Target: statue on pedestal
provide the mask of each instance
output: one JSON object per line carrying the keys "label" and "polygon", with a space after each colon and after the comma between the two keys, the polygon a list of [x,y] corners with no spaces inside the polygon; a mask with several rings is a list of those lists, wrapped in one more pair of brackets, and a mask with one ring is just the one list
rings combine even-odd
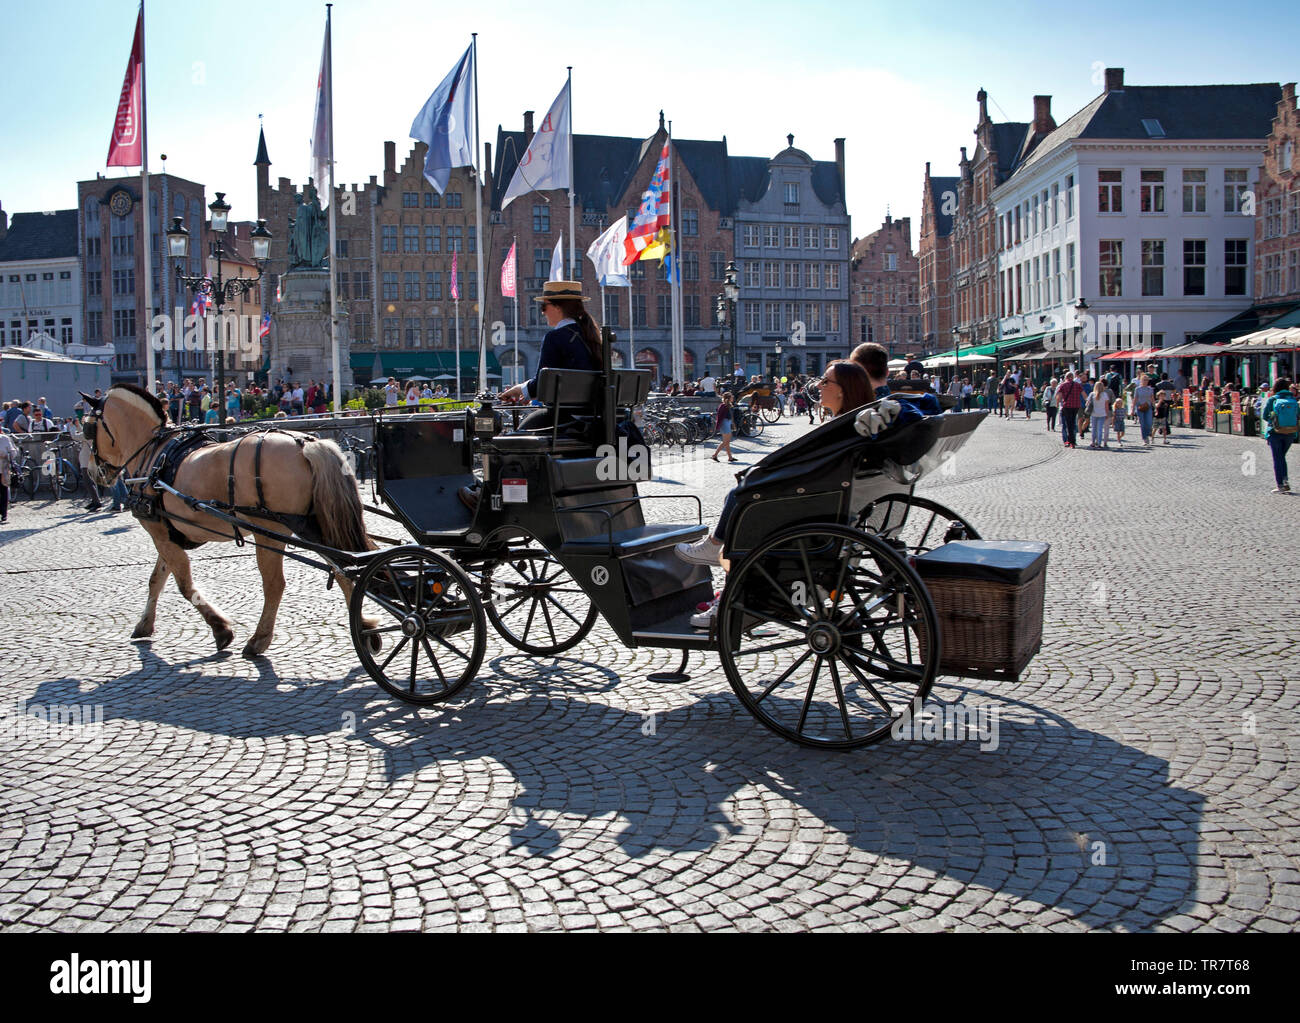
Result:
{"label": "statue on pedestal", "polygon": [[322,269],[327,266],[328,248],[328,228],[326,216],[320,204],[319,197],[313,182],[310,178],[308,183],[297,197],[296,216],[289,219],[289,269]]}

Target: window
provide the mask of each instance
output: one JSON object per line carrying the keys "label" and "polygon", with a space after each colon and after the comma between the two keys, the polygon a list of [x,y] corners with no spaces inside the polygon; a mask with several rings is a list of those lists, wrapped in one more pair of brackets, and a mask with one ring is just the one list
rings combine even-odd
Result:
{"label": "window", "polygon": [[381,297],[384,302],[397,301],[398,297],[398,274],[395,272],[384,272],[382,276],[382,288]]}
{"label": "window", "polygon": [[1122,170],[1098,170],[1098,213],[1122,213]]}
{"label": "window", "polygon": [[696,327],[700,326],[700,304],[698,295],[692,295],[688,294],[683,296],[684,301],[683,316],[683,325],[686,327]]}
{"label": "window", "polygon": [[1165,240],[1143,240],[1141,244],[1142,273],[1141,295],[1146,296],[1164,296]]}
{"label": "window", "polygon": [[750,224],[746,224],[743,228],[743,244],[747,247],[758,247],[760,243],[760,231],[758,225]]}
{"label": "window", "polygon": [[381,225],[381,251],[387,253],[395,253],[398,251],[397,242],[397,225]]}
{"label": "window", "polygon": [[477,228],[473,226],[467,227],[468,243],[468,253],[473,254],[477,253]]}
{"label": "window", "polygon": [[71,318],[62,318],[60,324],[60,341],[64,344],[68,344],[73,342],[73,330]]}
{"label": "window", "polygon": [[804,229],[804,247],[810,249],[819,249],[821,246],[821,228],[809,226]]}
{"label": "window", "polygon": [[1053,251],[1052,290],[1053,294],[1051,300],[1053,305],[1059,305],[1061,301],[1061,254],[1059,248]]}
{"label": "window", "polygon": [[446,208],[450,209],[457,208],[462,208],[462,194],[458,192],[454,192],[445,194],[446,202]]}
{"label": "window", "polygon": [[1050,218],[1052,227],[1056,227],[1059,219],[1059,183],[1053,183],[1051,187]]}
{"label": "window", "polygon": [[424,208],[439,208],[440,204],[440,196],[434,192],[430,191],[424,193]]}
{"label": "window", "polygon": [[[534,248],[534,264],[533,277],[544,280],[548,279],[550,271],[551,252],[544,248]],[[634,268],[639,267],[639,263],[633,265]]]}
{"label": "window", "polygon": [[441,251],[441,225],[424,225],[424,244],[426,253],[437,253]]}
{"label": "window", "polygon": [[1289,192],[1289,223],[1288,232],[1292,234],[1300,233],[1300,189]]}
{"label": "window", "polygon": [[99,237],[91,237],[89,235],[86,239],[86,253],[87,257],[99,258],[102,254],[102,239]]}
{"label": "window", "polygon": [[385,347],[398,347],[400,340],[400,319],[396,317],[383,317],[383,343]]}
{"label": "window", "polygon": [[112,293],[116,296],[134,295],[135,291],[134,269],[116,269],[112,271]]}
{"label": "window", "polygon": [[336,241],[336,255],[341,258],[348,258],[348,239],[344,238],[338,238]]}
{"label": "window", "polygon": [[435,301],[441,301],[443,297],[442,290],[441,272],[425,272],[425,300],[430,302]]}
{"label": "window", "polygon": [[439,310],[433,310],[434,315],[427,318],[425,325],[425,345],[430,348],[440,347],[442,340],[442,322]]}
{"label": "window", "polygon": [[1206,169],[1183,169],[1182,174],[1182,185],[1183,213],[1206,213]]}
{"label": "window", "polygon": [[1145,213],[1165,213],[1165,171],[1161,169],[1156,170],[1141,170],[1140,175],[1140,212]]}
{"label": "window", "polygon": [[799,186],[797,182],[784,182],[784,203],[788,205],[797,205],[799,202]]}
{"label": "window", "polygon": [[1205,295],[1205,285],[1206,242],[1202,240],[1184,240],[1183,245],[1184,282],[1183,295]]}
{"label": "window", "polygon": [[868,282],[864,285],[863,294],[863,304],[869,306],[875,305],[876,299],[876,295],[874,283]]}
{"label": "window", "polygon": [[405,341],[408,348],[416,349],[420,347],[422,334],[420,317],[408,317],[405,322]]}
{"label": "window", "polygon": [[1074,192],[1075,180],[1073,175],[1068,175],[1065,180],[1066,204],[1066,220],[1073,219],[1074,215]]}
{"label": "window", "polygon": [[671,326],[671,300],[670,295],[661,293],[656,296],[657,316],[656,325],[662,327],[667,327]]}
{"label": "window", "polygon": [[745,333],[760,333],[762,329],[761,307],[759,302],[744,302]]}
{"label": "window", "polygon": [[550,223],[550,212],[549,205],[542,204],[532,206],[532,215],[533,229],[534,233],[548,234],[551,230]]}
{"label": "window", "polygon": [[603,324],[611,326],[616,326],[620,324],[619,296],[618,289],[612,288],[607,290],[604,297],[603,316]]}
{"label": "window", "polygon": [[1292,249],[1289,253],[1288,273],[1287,282],[1287,292],[1292,295],[1300,291],[1300,249]]}
{"label": "window", "polygon": [[419,208],[419,193],[413,192],[403,192],[402,201],[403,208]]}
{"label": "window", "polygon": [[815,262],[809,262],[805,264],[805,288],[819,291],[821,287],[821,276],[822,264]]}
{"label": "window", "polygon": [[111,253],[115,256],[127,256],[134,255],[134,235],[125,235],[111,237]]}
{"label": "window", "polygon": [[717,251],[710,251],[710,280],[716,282],[720,282],[724,280],[725,274],[725,253]]}
{"label": "window", "polygon": [[[682,281],[699,281],[699,252],[682,251],[681,276]],[[579,259],[578,266],[583,265]]]}
{"label": "window", "polygon": [[102,271],[94,270],[87,270],[85,275],[87,296],[102,296]]}
{"label": "window", "polygon": [[[86,313],[86,326],[87,332],[86,341],[97,343],[103,340],[102,312],[96,311],[91,311]],[[21,326],[16,323],[12,325],[14,332],[11,336],[15,338],[21,338]]]}
{"label": "window", "polygon": [[781,263],[774,261],[768,261],[764,263],[764,286],[767,288],[780,288]]}
{"label": "window", "polygon": [[447,228],[447,251],[461,253],[465,252],[464,245],[464,227],[457,225],[449,225]]}
{"label": "window", "polygon": [[762,264],[756,260],[748,260],[743,263],[743,282],[745,287],[750,288],[757,288],[761,287],[762,279]]}
{"label": "window", "polygon": [[781,331],[780,314],[780,303],[772,302],[764,302],[764,323],[766,331],[773,333]]}
{"label": "window", "polygon": [[[1224,294],[1230,296],[1246,296],[1248,239],[1226,239],[1225,244],[1224,269]],[[1293,250],[1292,257],[1297,254]]]}
{"label": "window", "polygon": [[1030,215],[1031,229],[1031,234],[1036,235],[1040,229],[1040,222],[1039,217],[1040,205],[1039,196],[1035,195],[1032,200],[1032,206]]}
{"label": "window", "polygon": [[681,211],[682,227],[682,236],[698,236],[699,232],[698,223],[698,211],[686,209]]}
{"label": "window", "polygon": [[786,225],[784,235],[785,247],[797,249],[801,247],[801,229],[797,226],[792,226]]}
{"label": "window", "polygon": [[421,295],[420,276],[419,272],[408,272],[403,275],[403,299],[406,301],[418,301]]}
{"label": "window", "polygon": [[1224,169],[1224,213],[1241,213],[1243,198],[1248,186],[1248,171],[1244,169]]}
{"label": "window", "polygon": [[840,310],[840,306],[836,303],[831,303],[826,306],[826,330],[830,333],[837,333],[840,328],[839,320]]}
{"label": "window", "polygon": [[630,294],[631,322],[631,326],[647,326],[647,309],[646,296],[643,294]]}
{"label": "window", "polygon": [[829,290],[838,290],[840,287],[840,265],[837,263],[828,263],[824,265],[824,272],[825,288]]}
{"label": "window", "polygon": [[369,271],[361,271],[355,273],[354,277],[356,288],[355,298],[361,300],[369,300],[371,297],[371,283]]}
{"label": "window", "polygon": [[[644,280],[646,277],[646,261],[636,261],[629,268],[629,280]],[[549,254],[548,256],[547,269],[546,273],[549,273]]]}
{"label": "window", "polygon": [[837,228],[827,228],[825,232],[825,248],[829,250],[838,250],[840,247],[840,230]]}
{"label": "window", "polygon": [[797,289],[801,286],[801,265],[796,262],[788,262],[784,264],[784,280],[786,290]]}
{"label": "window", "polygon": [[778,248],[780,245],[780,228],[775,225],[764,225],[762,229],[763,237],[763,246],[769,248]]}
{"label": "window", "polygon": [[469,271],[467,275],[468,279],[468,298],[472,301],[477,301],[478,297],[478,279],[477,271]]}
{"label": "window", "polygon": [[893,252],[887,252],[884,256],[884,269],[887,271],[897,271],[898,267],[898,262],[897,253]]}
{"label": "window", "polygon": [[1122,297],[1122,240],[1102,240],[1099,244],[1099,294],[1104,297]]}
{"label": "window", "polygon": [[420,249],[420,240],[419,235],[420,229],[418,225],[404,225],[402,229],[402,251],[405,253],[419,253]]}
{"label": "window", "polygon": [[337,276],[338,295],[340,299],[345,300],[349,299],[349,292],[350,274],[346,272],[339,272]]}
{"label": "window", "polygon": [[135,311],[133,307],[122,309],[113,309],[113,336],[115,340],[130,339],[136,337]]}
{"label": "window", "polygon": [[1292,169],[1294,145],[1292,141],[1288,139],[1282,144],[1278,158],[1279,171],[1289,171]]}

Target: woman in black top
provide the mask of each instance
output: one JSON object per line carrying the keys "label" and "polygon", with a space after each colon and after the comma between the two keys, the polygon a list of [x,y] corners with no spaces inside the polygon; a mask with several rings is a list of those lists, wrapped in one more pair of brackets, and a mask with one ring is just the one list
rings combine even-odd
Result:
{"label": "woman in black top", "polygon": [[537,298],[550,329],[543,339],[536,375],[524,384],[516,385],[504,391],[500,398],[507,402],[527,401],[536,396],[540,371],[547,368],[597,371],[602,368],[601,337],[599,328],[586,309],[580,283],[571,281],[554,281],[545,283],[543,294]]}

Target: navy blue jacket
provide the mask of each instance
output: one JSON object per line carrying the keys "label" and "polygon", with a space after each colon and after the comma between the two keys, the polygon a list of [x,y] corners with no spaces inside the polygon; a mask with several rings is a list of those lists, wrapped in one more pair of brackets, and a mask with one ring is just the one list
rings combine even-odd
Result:
{"label": "navy blue jacket", "polygon": [[[597,371],[602,369],[592,358],[578,327],[574,322],[555,327],[546,334],[542,343],[537,372],[547,368]],[[536,374],[527,384],[529,397],[535,398],[538,392],[538,378]]]}

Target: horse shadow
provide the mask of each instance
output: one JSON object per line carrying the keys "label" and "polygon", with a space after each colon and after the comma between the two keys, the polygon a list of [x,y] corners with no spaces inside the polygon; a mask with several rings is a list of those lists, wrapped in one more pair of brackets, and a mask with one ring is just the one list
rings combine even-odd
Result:
{"label": "horse shadow", "polygon": [[[897,740],[848,754],[805,749],[786,742],[751,720],[728,691],[706,695],[668,688],[661,703],[621,706],[604,696],[619,682],[617,671],[568,658],[499,657],[489,664],[509,692],[475,683],[446,706],[416,709],[388,700],[357,668],[342,680],[281,676],[266,659],[256,663],[256,677],[219,678],[226,652],[176,664],[163,662],[144,644],[138,670],[86,691],[70,677],[39,684],[34,702],[103,705],[105,717],[147,720],[241,738],[338,733],[341,714],[354,713],[357,727],[347,738],[370,749],[388,788],[409,784],[425,768],[489,758],[500,764],[516,782],[507,854],[551,858],[582,844],[581,823],[615,820],[617,846],[631,859],[686,852],[711,853],[731,841],[784,843],[779,859],[839,883],[840,844],[867,854],[893,878],[900,860],[946,880],[999,893],[1002,908],[1018,899],[1053,907],[1089,928],[1147,930],[1184,911],[1195,899],[1202,795],[1171,783],[1169,762],[1030,702],[974,688],[938,687],[945,697],[1000,707],[995,747],[972,741]],[[770,813],[785,801],[799,810]]]}

